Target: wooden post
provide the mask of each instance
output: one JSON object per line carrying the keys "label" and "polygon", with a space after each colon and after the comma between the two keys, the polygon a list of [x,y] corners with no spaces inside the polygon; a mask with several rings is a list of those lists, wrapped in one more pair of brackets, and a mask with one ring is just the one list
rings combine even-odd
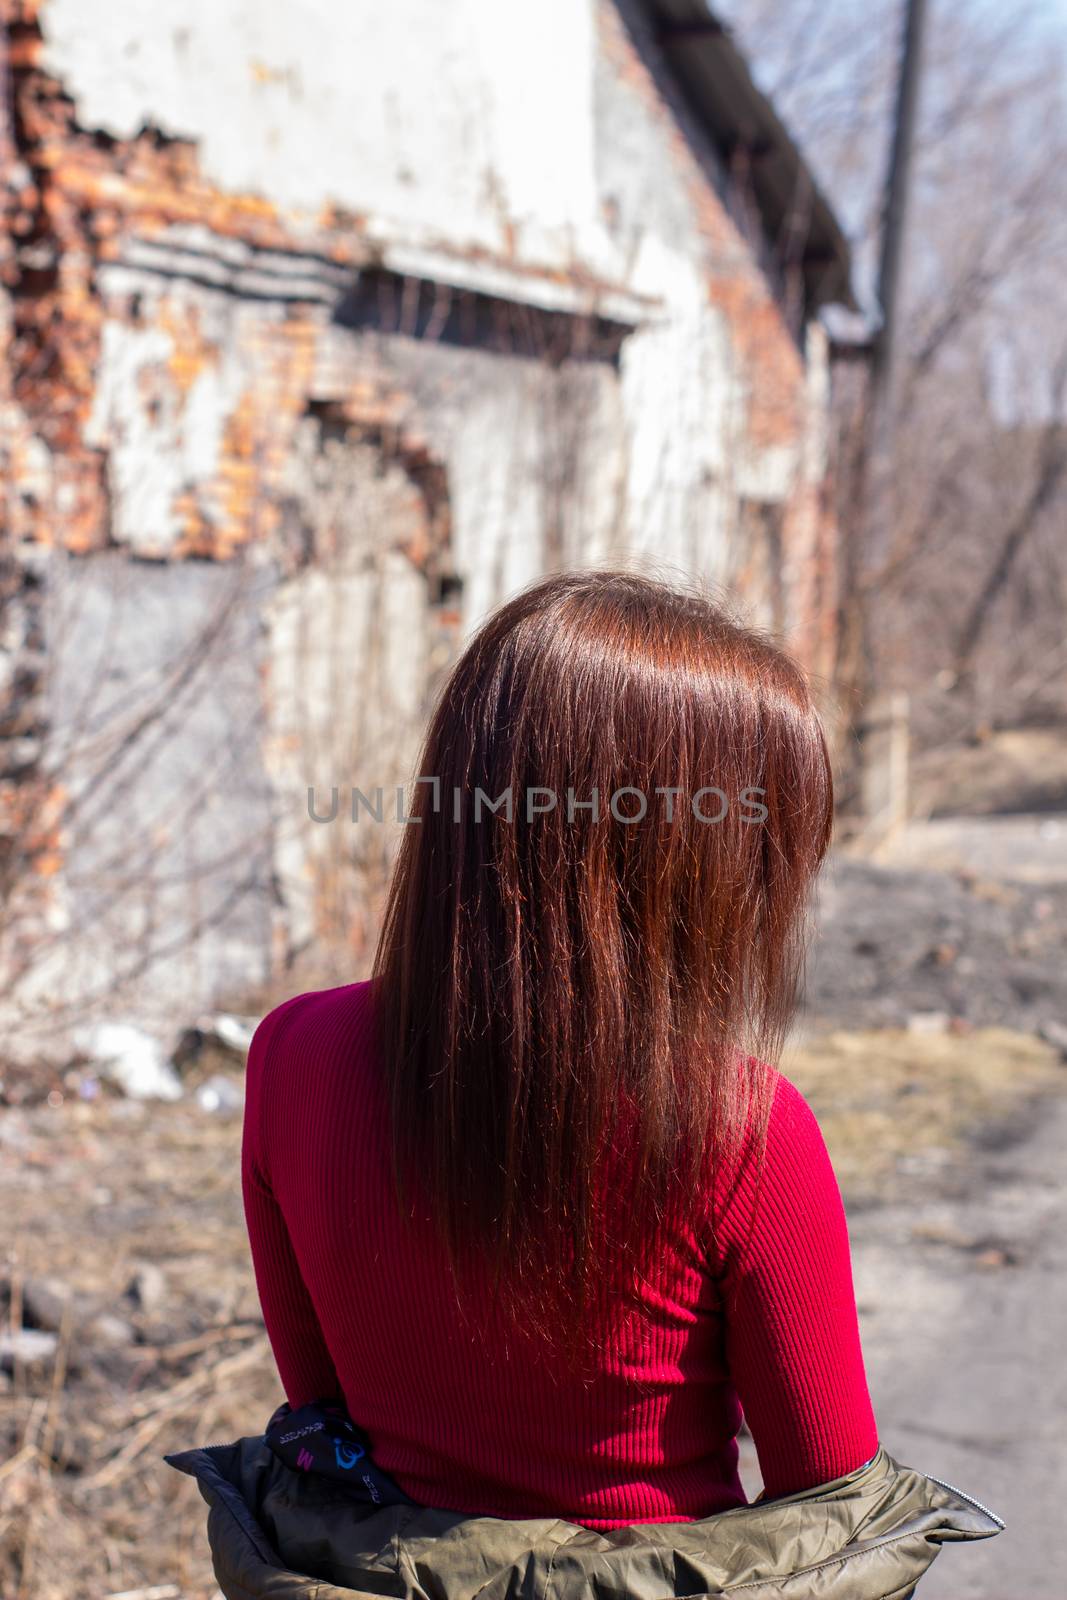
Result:
{"label": "wooden post", "polygon": [[863,729],[862,797],[864,818],[863,839],[874,846],[888,842],[907,822],[909,811],[909,699],[906,693],[895,691],[872,700]]}

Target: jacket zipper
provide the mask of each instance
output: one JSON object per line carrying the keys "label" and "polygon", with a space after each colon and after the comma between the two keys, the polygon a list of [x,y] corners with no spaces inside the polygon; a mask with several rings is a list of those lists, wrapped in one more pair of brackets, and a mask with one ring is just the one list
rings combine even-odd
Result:
{"label": "jacket zipper", "polygon": [[996,1523],[1000,1529],[1005,1529],[1005,1522],[999,1516],[973,1497],[960,1490],[955,1486],[928,1474],[930,1481],[956,1495],[988,1516]]}

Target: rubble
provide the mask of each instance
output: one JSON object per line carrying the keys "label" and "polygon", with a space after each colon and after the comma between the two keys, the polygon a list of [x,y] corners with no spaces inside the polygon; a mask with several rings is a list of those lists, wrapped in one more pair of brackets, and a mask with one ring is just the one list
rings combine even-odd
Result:
{"label": "rubble", "polygon": [[111,1313],[103,1313],[93,1319],[86,1331],[86,1337],[95,1345],[106,1347],[120,1347],[132,1344],[135,1339],[135,1332],[129,1322]]}
{"label": "rubble", "polygon": [[907,1020],[907,1028],[910,1033],[926,1036],[944,1033],[949,1030],[951,1020],[949,1014],[943,1011],[912,1013]]}
{"label": "rubble", "polygon": [[85,1047],[92,1063],[102,1075],[113,1081],[129,1098],[175,1100],[183,1095],[182,1084],[160,1043],[144,1030],[131,1023],[99,1023],[85,1037]]}
{"label": "rubble", "polygon": [[243,1108],[244,1098],[242,1088],[234,1079],[217,1073],[204,1082],[196,1091],[196,1102],[204,1111],[220,1114],[238,1113]]}
{"label": "rubble", "polygon": [[150,1262],[139,1262],[127,1286],[126,1297],[140,1310],[149,1314],[157,1312],[166,1296],[167,1288],[167,1281],[165,1273],[157,1264]]}
{"label": "rubble", "polygon": [[49,1362],[54,1358],[58,1344],[58,1336],[51,1332],[26,1327],[0,1334],[0,1371],[11,1373],[18,1367],[34,1368]]}
{"label": "rubble", "polygon": [[182,1029],[171,1055],[171,1062],[180,1074],[199,1061],[207,1049],[214,1048],[236,1055],[243,1060],[246,1056],[259,1018],[242,1016],[231,1013],[219,1013],[201,1017],[195,1025]]}
{"label": "rubble", "polygon": [[1067,1063],[1067,1022],[1055,1020],[1047,1020],[1039,1026],[1038,1031],[1040,1037],[1059,1051],[1062,1059]]}
{"label": "rubble", "polygon": [[77,1301],[69,1285],[56,1277],[30,1278],[21,1287],[22,1312],[24,1323],[28,1328],[58,1333],[65,1321],[74,1321],[77,1315]]}

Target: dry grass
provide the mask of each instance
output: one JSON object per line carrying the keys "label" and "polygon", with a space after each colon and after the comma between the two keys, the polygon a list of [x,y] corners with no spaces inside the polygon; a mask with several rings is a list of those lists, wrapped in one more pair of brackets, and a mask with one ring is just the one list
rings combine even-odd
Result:
{"label": "dry grass", "polygon": [[1067,1072],[1055,1049],[1034,1037],[998,1027],[923,1036],[899,1029],[830,1033],[790,1052],[781,1065],[807,1097],[822,1127],[845,1194],[864,1201],[890,1196],[905,1183],[935,1172],[964,1174],[974,1141],[1006,1142],[1031,1126],[1044,1094],[1063,1090]]}

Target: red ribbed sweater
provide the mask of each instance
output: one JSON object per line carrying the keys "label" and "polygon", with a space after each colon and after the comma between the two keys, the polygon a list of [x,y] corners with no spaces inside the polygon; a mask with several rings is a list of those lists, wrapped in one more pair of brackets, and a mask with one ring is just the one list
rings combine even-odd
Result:
{"label": "red ribbed sweater", "polygon": [[817,1121],[796,1088],[777,1076],[761,1182],[741,1177],[717,1218],[715,1255],[696,1232],[678,1235],[620,1341],[604,1338],[594,1383],[551,1363],[489,1304],[477,1339],[455,1311],[446,1257],[430,1232],[404,1231],[392,1196],[385,1100],[370,1038],[371,985],[358,983],[290,998],[262,1019],[249,1050],[242,1184],[253,1261],[265,1322],[287,1398],[292,1405],[341,1394],[382,1469],[419,1503],[502,1517],[557,1516],[601,1531],[629,1523],[692,1520],[745,1502],[737,1471],[736,1435],[745,1411],[769,1495],[831,1480],[871,1459],[878,1442],[861,1356],[846,1223],[840,1195]]}

